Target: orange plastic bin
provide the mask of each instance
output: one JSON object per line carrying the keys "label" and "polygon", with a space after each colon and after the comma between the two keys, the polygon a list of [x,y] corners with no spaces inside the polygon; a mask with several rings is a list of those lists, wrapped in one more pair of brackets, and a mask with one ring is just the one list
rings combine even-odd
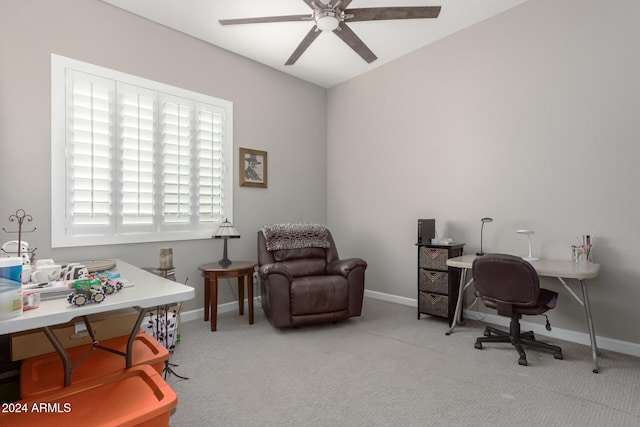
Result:
{"label": "orange plastic bin", "polygon": [[[22,360],[20,380],[21,397],[26,400],[41,396],[64,387],[64,375],[62,359],[57,352]],[[72,370],[71,385],[122,371],[126,368],[126,361],[123,356],[99,349],[94,349]],[[149,334],[142,332],[136,335],[132,351],[132,366],[150,365],[161,375],[164,363],[169,358],[169,351]],[[126,351],[128,336],[102,341],[100,345],[122,352]],[[87,345],[70,349],[68,353],[72,367],[92,346]]]}
{"label": "orange plastic bin", "polygon": [[147,365],[140,365],[111,375],[82,382],[33,399],[22,400],[12,403],[10,409],[0,414],[0,425],[7,427],[54,426],[58,425],[67,427],[78,426],[86,427],[93,426],[122,426],[167,427],[169,422],[170,411],[176,407],[178,399],[175,393],[156,370]]}

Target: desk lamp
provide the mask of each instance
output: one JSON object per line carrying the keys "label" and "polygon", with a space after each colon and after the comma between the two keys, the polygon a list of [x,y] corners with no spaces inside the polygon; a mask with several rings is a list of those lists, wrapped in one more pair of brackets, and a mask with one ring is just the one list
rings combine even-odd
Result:
{"label": "desk lamp", "polygon": [[530,235],[535,233],[531,230],[527,230],[521,229],[523,230],[517,230],[515,231],[519,234],[523,234],[527,235],[528,240],[529,252],[528,256],[524,257],[523,258],[523,259],[529,261],[538,260],[541,258],[533,257],[532,254],[532,248]]}
{"label": "desk lamp", "polygon": [[212,237],[218,239],[220,238],[224,239],[223,259],[219,260],[219,264],[226,268],[233,263],[227,257],[227,240],[230,238],[240,238],[240,234],[226,218],[225,221],[221,224]]}
{"label": "desk lamp", "polygon": [[475,254],[479,256],[480,256],[484,255],[483,250],[483,228],[485,223],[488,222],[493,222],[493,219],[488,217],[486,217],[481,219],[482,224],[481,227],[481,236],[480,247],[480,251]]}

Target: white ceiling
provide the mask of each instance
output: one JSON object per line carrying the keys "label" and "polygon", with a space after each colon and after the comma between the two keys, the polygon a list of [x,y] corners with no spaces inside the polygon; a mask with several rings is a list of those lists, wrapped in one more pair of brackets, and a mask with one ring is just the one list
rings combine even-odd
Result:
{"label": "white ceiling", "polygon": [[357,76],[406,54],[522,3],[527,0],[353,0],[348,8],[382,7],[389,6],[443,6],[438,19],[395,20],[358,22],[349,23],[350,27],[374,53],[379,58],[369,65],[332,32],[321,33],[294,65],[284,66],[286,61],[315,23],[306,21],[302,22],[267,23],[225,26],[219,24],[217,19],[222,19],[307,14],[313,12],[303,0],[101,0],[118,7],[299,78],[327,88]]}

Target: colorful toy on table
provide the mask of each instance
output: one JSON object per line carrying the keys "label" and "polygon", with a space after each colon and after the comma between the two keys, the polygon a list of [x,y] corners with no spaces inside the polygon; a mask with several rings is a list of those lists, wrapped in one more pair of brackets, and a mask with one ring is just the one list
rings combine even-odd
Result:
{"label": "colorful toy on table", "polygon": [[74,291],[67,296],[68,302],[76,306],[82,306],[90,301],[97,303],[104,301],[106,295],[103,289],[102,283],[100,280],[82,279],[69,282],[68,287]]}
{"label": "colorful toy on table", "polygon": [[68,303],[77,306],[82,306],[88,302],[100,303],[109,295],[122,290],[124,286],[119,274],[114,274],[108,271],[98,273],[82,273],[82,278],[75,280],[69,281],[68,287],[74,291],[67,296]]}
{"label": "colorful toy on table", "polygon": [[120,273],[112,273],[106,270],[101,273],[95,274],[95,277],[102,282],[104,291],[108,295],[123,289],[124,284],[120,278]]}

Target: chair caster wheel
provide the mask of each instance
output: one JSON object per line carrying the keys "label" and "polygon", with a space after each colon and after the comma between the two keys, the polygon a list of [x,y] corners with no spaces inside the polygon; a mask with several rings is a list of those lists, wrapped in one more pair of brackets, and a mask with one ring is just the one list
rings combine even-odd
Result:
{"label": "chair caster wheel", "polygon": [[475,348],[478,349],[482,349],[483,347],[481,342],[476,342],[474,345]]}
{"label": "chair caster wheel", "polygon": [[557,359],[562,360],[563,358],[563,354],[561,352],[558,352],[554,353],[554,358]]}
{"label": "chair caster wheel", "polygon": [[597,369],[593,369],[592,372],[595,373],[599,373],[599,370]]}
{"label": "chair caster wheel", "polygon": [[518,364],[523,366],[527,366],[528,364],[527,360],[525,358],[521,358],[518,360]]}

